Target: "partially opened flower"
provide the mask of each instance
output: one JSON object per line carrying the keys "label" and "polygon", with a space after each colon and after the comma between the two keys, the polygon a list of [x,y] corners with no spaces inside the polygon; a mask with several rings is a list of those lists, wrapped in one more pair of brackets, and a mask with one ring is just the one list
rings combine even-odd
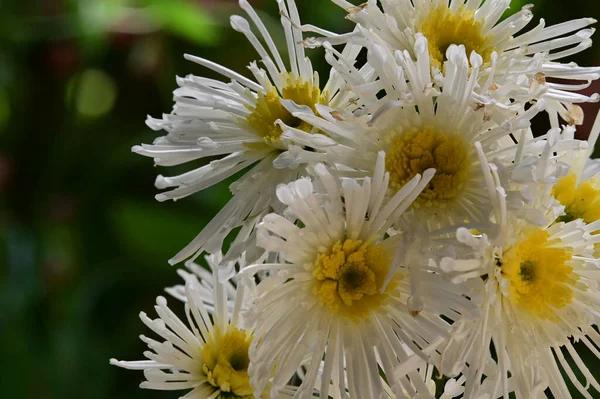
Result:
{"label": "partially opened flower", "polygon": [[[253,32],[248,21],[240,16],[231,16],[231,24],[234,29],[244,34],[259,54],[262,68],[254,61],[248,66],[255,79],[249,79],[229,69],[202,58],[186,55],[187,59],[223,75],[229,83],[192,75],[178,79],[179,89],[175,90],[175,104],[173,112],[159,119],[149,118],[147,124],[155,130],[165,130],[168,134],[155,140],[154,144],[133,147],[134,152],[154,158],[156,165],[172,166],[210,157],[219,157],[209,163],[177,176],[157,176],[156,185],[160,189],[173,188],[156,196],[159,201],[176,200],[205,189],[249,168],[245,175],[231,186],[233,197],[193,241],[169,262],[176,263],[206,251],[213,253],[220,250],[224,237],[237,227],[243,226],[234,245],[235,250],[227,259],[235,259],[245,248],[243,243],[249,241],[254,225],[271,207],[275,207],[274,192],[277,184],[295,180],[302,170],[285,163],[285,153],[289,145],[280,139],[282,131],[278,121],[308,133],[314,132],[313,126],[293,116],[291,112],[314,111],[317,104],[326,104],[334,108],[347,106],[353,93],[343,89],[344,82],[333,75],[322,91],[318,77],[299,42],[302,38],[301,32],[292,25],[300,23],[294,0],[278,0],[289,59],[285,63],[269,32],[247,0],[240,0],[240,4],[260,33],[263,44]],[[359,48],[349,45],[344,52],[351,58],[357,56]]]}
{"label": "partially opened flower", "polygon": [[[600,321],[600,294],[598,287],[600,263],[594,256],[594,243],[600,241],[589,234],[600,227],[600,221],[587,226],[581,220],[561,221],[563,207],[551,196],[554,185],[564,170],[560,167],[552,168],[555,138],[549,137],[546,150],[531,167],[533,179],[528,182],[522,180],[525,175],[518,165],[511,164],[506,167],[507,178],[501,180],[497,165],[485,165],[487,187],[494,210],[494,224],[487,230],[475,231],[459,228],[457,234],[456,256],[442,259],[441,266],[456,282],[471,278],[481,280],[480,301],[481,317],[473,320],[460,320],[453,325],[453,337],[445,346],[442,354],[441,371],[453,376],[462,371],[466,379],[465,397],[473,397],[482,391],[484,376],[496,377],[496,383],[489,397],[507,396],[513,391],[518,399],[546,397],[544,391],[548,388],[554,398],[566,398],[570,396],[566,381],[571,382],[585,397],[592,398],[587,390],[590,385],[598,390],[600,386],[575,349],[571,340],[580,340],[598,356],[600,345],[600,336],[592,326]],[[572,365],[564,358],[563,349],[570,354],[578,370],[585,378],[585,384],[578,379]],[[517,199],[516,194],[521,194],[520,208]],[[519,174],[517,181],[509,177]]]}
{"label": "partially opened flower", "polygon": [[252,330],[245,330],[241,323],[239,311],[243,298],[243,291],[236,297],[233,312],[229,314],[224,286],[216,280],[215,270],[211,304],[214,310],[209,314],[202,293],[202,288],[195,276],[188,278],[185,287],[185,313],[188,319],[184,322],[169,308],[165,297],[158,297],[155,309],[159,318],[152,320],[143,311],[139,316],[145,325],[165,340],[161,342],[141,335],[142,340],[148,345],[150,351],[144,353],[148,360],[138,361],[118,361],[111,358],[111,364],[130,369],[143,370],[147,381],[140,384],[142,388],[165,390],[191,390],[185,397],[201,399],[208,398],[253,398],[253,390],[250,386],[247,369],[249,362],[248,349],[252,336]]}
{"label": "partially opened flower", "polygon": [[[341,185],[321,163],[314,168],[315,182],[305,178],[277,188],[277,197],[290,208],[285,217],[275,214],[267,215],[259,227],[258,244],[274,255],[275,263],[251,265],[241,271],[242,275],[248,277],[266,269],[273,276],[259,284],[255,303],[250,307],[248,317],[256,327],[250,351],[251,361],[250,370],[251,382],[259,393],[273,375],[273,390],[280,389],[289,379],[303,359],[307,359],[305,378],[298,391],[299,398],[318,388],[321,397],[344,397],[348,390],[350,397],[381,398],[385,391],[379,379],[380,370],[388,376],[394,375],[395,368],[408,357],[407,348],[423,356],[438,344],[449,325],[440,315],[452,320],[472,308],[470,302],[460,294],[465,290],[443,282],[429,265],[418,244],[427,239],[408,229],[390,237],[385,233],[412,204],[433,177],[433,169],[417,175],[388,200],[386,196],[390,175],[385,172],[384,153],[379,153],[373,177],[364,178],[361,185],[355,179],[343,179]],[[389,382],[398,397],[403,397],[400,392],[428,391],[418,373],[412,372],[403,378]]]}
{"label": "partially opened flower", "polygon": [[[533,18],[530,5],[524,6],[521,10],[501,21],[501,17],[510,6],[511,0],[468,1],[464,0],[382,0],[380,5],[373,0],[356,7],[346,0],[331,0],[347,10],[349,19],[364,27],[365,31],[377,36],[393,50],[413,51],[416,35],[421,32],[428,40],[428,51],[433,67],[441,69],[448,56],[447,49],[452,45],[464,45],[468,54],[475,52],[481,56],[483,64],[481,77],[483,82],[493,74],[494,85],[502,90],[513,90],[520,86],[521,94],[511,93],[520,100],[544,98],[551,113],[552,127],[558,127],[557,113],[570,123],[582,124],[582,114],[580,109],[572,104],[598,100],[598,94],[589,97],[576,92],[590,85],[591,81],[600,78],[600,67],[580,67],[573,63],[556,62],[591,47],[593,30],[587,27],[597,22],[592,18],[582,18],[547,27],[542,19],[536,27],[518,35]],[[337,37],[331,34],[324,40],[363,42],[365,36],[355,32]],[[554,78],[569,79],[581,81],[576,83],[557,82]]]}
{"label": "partially opened flower", "polygon": [[183,273],[186,281],[185,286],[168,289],[171,293],[185,302],[185,319],[181,319],[168,307],[167,300],[163,297],[158,297],[155,308],[158,315],[158,319],[151,319],[143,312],[139,315],[145,325],[165,341],[161,342],[143,335],[140,338],[147,344],[150,350],[143,353],[148,360],[134,361],[119,361],[111,358],[111,364],[128,369],[144,371],[145,381],[140,384],[141,388],[160,390],[190,390],[184,397],[192,399],[267,399],[292,398],[296,390],[294,386],[284,386],[271,397],[269,388],[255,395],[249,381],[248,368],[250,360],[248,351],[253,335],[253,329],[244,319],[241,309],[249,296],[245,286],[236,286],[229,281],[219,282],[216,268],[220,260],[218,256],[213,256],[207,259],[213,268],[213,273],[202,270],[196,270],[204,279],[201,283],[195,274]]}

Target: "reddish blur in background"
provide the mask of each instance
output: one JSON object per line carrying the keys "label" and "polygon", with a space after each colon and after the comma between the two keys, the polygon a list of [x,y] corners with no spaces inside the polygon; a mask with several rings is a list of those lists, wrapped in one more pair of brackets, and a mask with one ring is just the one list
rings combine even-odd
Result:
{"label": "reddish blur in background", "polygon": [[[229,14],[240,13],[234,0],[4,0],[0,2],[0,358],[0,389],[4,398],[177,398],[178,393],[143,391],[137,388],[143,374],[109,367],[109,357],[132,360],[141,358],[144,348],[137,335],[148,332],[137,317],[140,309],[151,313],[154,299],[166,286],[179,282],[175,270],[165,262],[196,234],[229,197],[226,183],[179,202],[160,204],[154,200],[154,176],[161,171],[153,167],[151,160],[130,153],[131,145],[151,142],[156,134],[143,124],[147,114],[158,116],[171,110],[175,76],[193,73],[215,77],[213,73],[183,59],[183,53],[198,54],[248,75],[246,67],[256,56],[244,37],[229,27]],[[550,24],[585,16],[600,19],[600,2],[587,0],[533,0],[536,18],[543,17]],[[297,0],[304,21],[338,32],[352,29],[343,12],[327,0]],[[270,29],[279,30],[278,11],[274,0],[250,0]],[[572,59],[581,65],[600,65],[600,43]],[[585,105],[585,124],[577,131],[581,138],[587,136],[599,104]],[[325,78],[327,69],[320,50],[314,50],[315,67]],[[514,1],[507,15],[523,6],[525,1]],[[545,120],[537,118],[536,127],[543,129]],[[597,83],[588,92],[600,91]],[[282,34],[274,35],[281,45]]]}

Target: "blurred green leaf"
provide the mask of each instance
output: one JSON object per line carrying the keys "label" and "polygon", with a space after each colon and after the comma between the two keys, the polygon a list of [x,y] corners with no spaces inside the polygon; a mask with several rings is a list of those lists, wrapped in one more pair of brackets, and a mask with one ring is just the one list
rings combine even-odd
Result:
{"label": "blurred green leaf", "polygon": [[159,23],[167,30],[175,35],[194,42],[199,45],[212,45],[217,43],[219,37],[216,24],[213,22],[213,18],[202,10],[199,6],[192,2],[180,0],[153,0],[147,10],[149,16],[154,20]]}
{"label": "blurred green leaf", "polygon": [[125,20],[126,9],[124,6],[127,0],[80,0],[75,3],[76,14],[72,21],[72,30],[77,33],[75,36],[83,50],[90,54],[98,53],[107,46],[107,33],[114,29],[118,21]]}
{"label": "blurred green leaf", "polygon": [[213,45],[217,43],[219,37],[216,25],[213,18],[194,2],[182,0],[148,0],[140,2],[134,2],[130,0],[84,0],[79,7],[79,28],[83,34],[84,40],[94,42],[108,33],[119,34],[132,34],[141,35],[150,33],[163,29],[174,35],[193,42],[198,45]]}

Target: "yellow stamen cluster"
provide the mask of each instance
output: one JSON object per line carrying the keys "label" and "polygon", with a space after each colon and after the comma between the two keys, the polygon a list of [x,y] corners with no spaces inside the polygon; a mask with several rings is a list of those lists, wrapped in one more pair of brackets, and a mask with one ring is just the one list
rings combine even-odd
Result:
{"label": "yellow stamen cluster", "polygon": [[[553,188],[553,196],[565,207],[564,211],[565,215],[559,217],[558,221],[567,222],[578,219],[582,219],[586,223],[591,223],[600,220],[600,191],[598,183],[595,179],[577,185],[577,176],[571,172],[568,176],[561,178]],[[600,257],[600,243],[594,244],[595,252],[595,257]],[[600,233],[600,229],[591,233],[595,235]]]}
{"label": "yellow stamen cluster", "polygon": [[475,19],[475,10],[468,10],[463,6],[456,10],[450,10],[447,5],[447,1],[443,0],[436,7],[428,13],[426,18],[418,24],[417,31],[422,33],[428,40],[428,46],[432,64],[434,66],[441,69],[446,55],[446,51],[451,44],[464,44],[468,56],[474,51],[483,57],[484,62],[489,61],[491,55],[495,48],[491,46],[491,35],[484,36],[483,27],[483,23]]}
{"label": "yellow stamen cluster", "polygon": [[[385,295],[380,292],[391,265],[391,256],[380,246],[356,240],[347,239],[343,243],[339,242],[333,245],[327,253],[318,255],[314,265],[313,274],[315,281],[313,292],[318,297],[321,304],[326,306],[345,317],[357,320],[368,314],[373,310],[380,307],[383,302]],[[386,288],[386,292],[394,288],[396,282],[392,281]]]}
{"label": "yellow stamen cluster", "polygon": [[560,221],[568,222],[580,218],[586,223],[591,223],[600,219],[600,190],[594,188],[593,182],[583,182],[577,186],[577,176],[572,173],[560,179],[553,189],[553,195],[561,204],[565,206],[565,215],[560,218]]}
{"label": "yellow stamen cluster", "polygon": [[229,326],[224,335],[216,326],[203,348],[202,353],[202,369],[206,376],[209,383],[216,388],[220,389],[224,393],[228,393],[234,398],[250,399],[254,398],[252,389],[249,383],[248,369],[249,361],[248,351],[251,340],[251,336],[245,331]]}
{"label": "yellow stamen cluster", "polygon": [[417,203],[421,203],[433,201],[446,201],[455,198],[463,188],[470,175],[470,163],[467,143],[457,134],[447,134],[431,127],[425,126],[424,128],[400,133],[392,140],[386,158],[386,169],[390,174],[391,186],[396,189],[400,189],[417,174],[422,174],[427,168],[435,168],[436,172],[433,178],[418,198]]}
{"label": "yellow stamen cluster", "polygon": [[319,88],[313,85],[313,81],[304,81],[292,73],[285,73],[281,75],[284,83],[281,96],[278,91],[274,86],[270,86],[266,93],[258,93],[258,96],[255,107],[247,106],[252,113],[246,117],[246,122],[250,129],[265,140],[267,144],[278,146],[282,130],[279,126],[275,125],[275,121],[281,120],[287,125],[309,133],[313,126],[293,116],[281,105],[281,99],[286,99],[294,101],[297,105],[305,105],[316,111],[316,104],[325,104],[326,100],[325,93],[322,94]]}
{"label": "yellow stamen cluster", "polygon": [[573,268],[567,264],[572,259],[572,253],[562,247],[553,246],[549,233],[542,229],[536,229],[531,232],[520,242],[505,252],[499,264],[502,269],[502,274],[509,282],[510,299],[520,307],[539,319],[557,321],[556,309],[564,308],[572,302],[573,296],[573,287],[576,282],[576,275],[572,274]]}

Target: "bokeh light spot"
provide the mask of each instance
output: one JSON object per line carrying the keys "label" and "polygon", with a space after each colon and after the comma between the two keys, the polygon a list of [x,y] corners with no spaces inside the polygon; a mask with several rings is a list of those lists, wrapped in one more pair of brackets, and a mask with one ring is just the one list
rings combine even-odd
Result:
{"label": "bokeh light spot", "polygon": [[113,107],[115,103],[117,95],[117,87],[114,81],[108,74],[103,71],[94,69],[87,69],[80,74],[74,84],[74,97],[75,107],[78,113],[85,117],[96,118],[107,114]]}

